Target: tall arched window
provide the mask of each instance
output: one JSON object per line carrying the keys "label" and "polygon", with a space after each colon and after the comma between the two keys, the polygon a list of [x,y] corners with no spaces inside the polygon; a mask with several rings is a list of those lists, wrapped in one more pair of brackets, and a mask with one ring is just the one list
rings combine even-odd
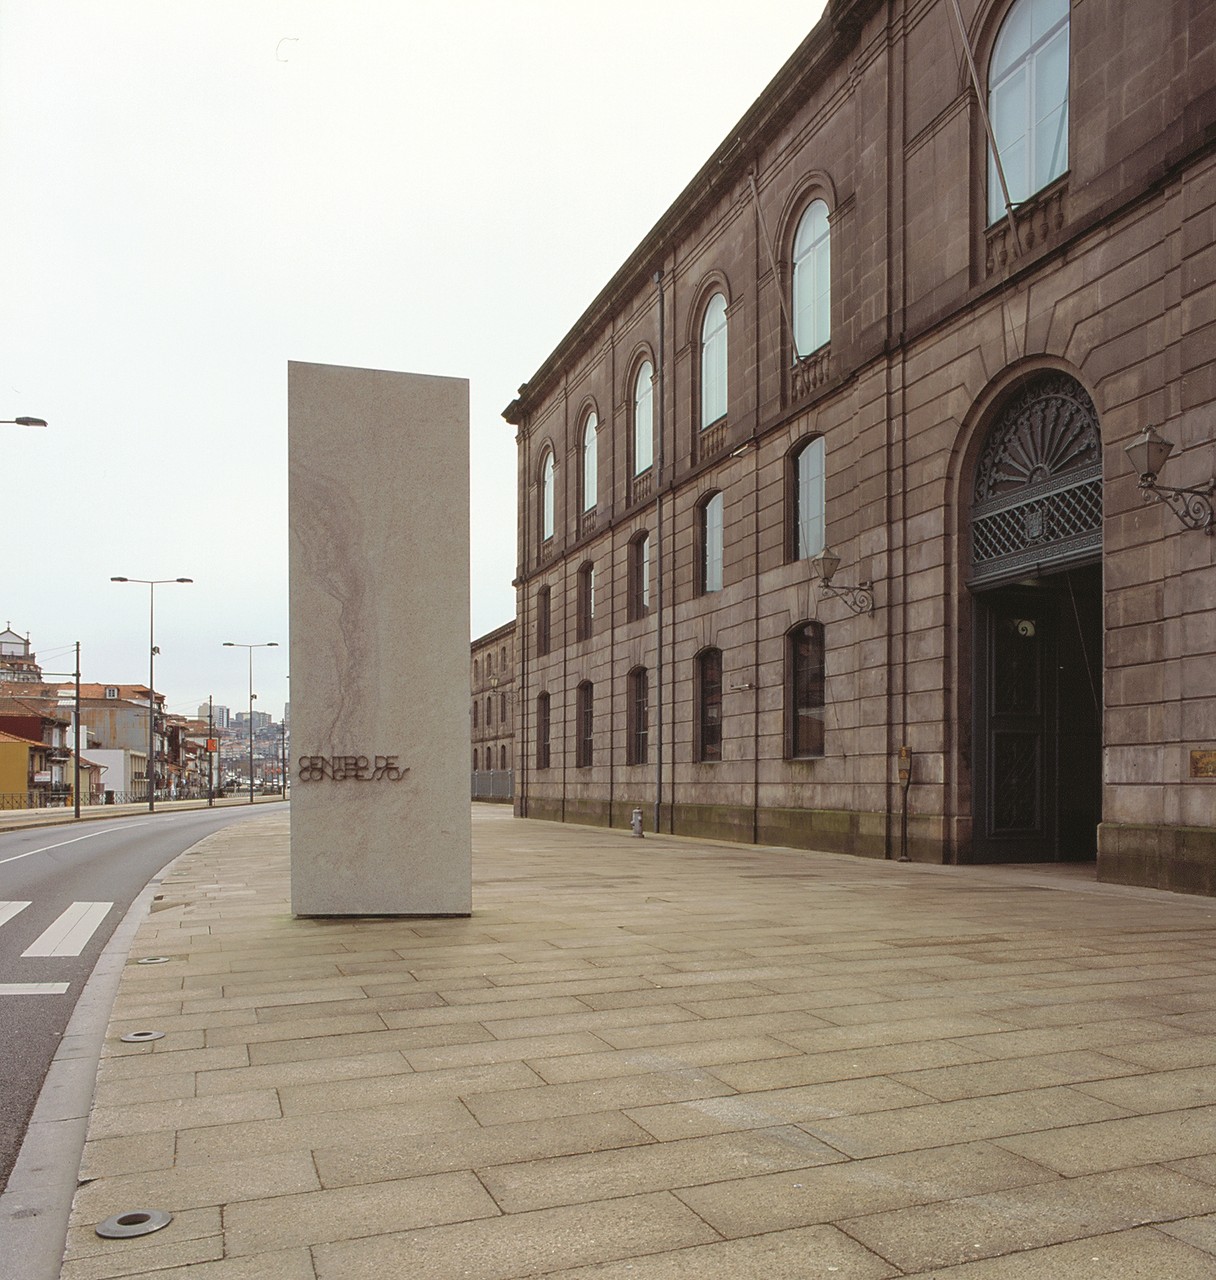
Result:
{"label": "tall arched window", "polygon": [[581,641],[590,638],[593,630],[595,611],[595,572],[593,563],[585,562],[578,570],[576,581],[576,638]]}
{"label": "tall arched window", "polygon": [[597,445],[597,433],[598,423],[597,416],[593,410],[588,414],[583,430],[582,453],[582,509],[585,513],[596,508],[598,497]]}
{"label": "tall arched window", "polygon": [[536,650],[538,656],[543,656],[549,653],[551,645],[551,587],[542,585],[537,594],[536,603]]}
{"label": "tall arched window", "polygon": [[648,613],[650,601],[650,541],[648,532],[643,531],[635,536],[630,542],[628,552],[628,616],[630,621],[636,621]]}
{"label": "tall arched window", "polygon": [[551,701],[549,692],[542,692],[537,695],[536,706],[536,769],[549,769],[551,760],[550,740],[551,720]]}
{"label": "tall arched window", "polygon": [[629,672],[627,679],[627,722],[626,763],[632,765],[648,763],[648,675],[645,667],[636,667]]}
{"label": "tall arched window", "polygon": [[700,508],[699,532],[700,536],[700,579],[699,586],[702,593],[722,591],[723,581],[723,495],[719,491],[703,501]]}
{"label": "tall arched window", "polygon": [[727,414],[727,333],[726,300],[723,294],[715,293],[706,306],[702,325],[701,340],[701,405],[700,425],[703,430]]}
{"label": "tall arched window", "polygon": [[546,450],[541,469],[541,522],[542,540],[547,540],[554,535],[554,475],[555,469],[554,456],[551,450]]}
{"label": "tall arched window", "polygon": [[653,382],[654,370],[651,361],[645,360],[639,369],[635,378],[633,392],[634,460],[634,475],[640,475],[653,465],[654,455],[653,394]]}
{"label": "tall arched window", "polygon": [[807,355],[828,343],[830,336],[830,238],[827,204],[821,200],[813,200],[802,216],[794,239],[792,301],[795,353],[800,357]]}
{"label": "tall arched window", "polygon": [[593,761],[594,697],[592,682],[583,681],[576,689],[576,767],[590,767]]}
{"label": "tall arched window", "polygon": [[[1068,166],[1069,0],[1016,0],[1004,19],[993,49],[988,79],[990,119],[1011,200],[1016,206],[1063,174]],[[988,210],[990,224],[1005,215],[1005,207],[994,154],[989,150]]]}
{"label": "tall arched window", "polygon": [[789,492],[790,526],[790,554],[792,559],[806,559],[818,555],[825,546],[825,449],[823,437],[815,437],[790,456]]}
{"label": "tall arched window", "polygon": [[722,760],[722,652],[714,647],[702,651],[696,658],[697,730],[697,760],[704,762],[714,762]]}
{"label": "tall arched window", "polygon": [[825,698],[824,675],[824,634],[822,625],[817,622],[807,622],[793,629],[787,636],[786,675],[787,736],[786,753],[789,758],[811,758],[824,755],[824,716]]}

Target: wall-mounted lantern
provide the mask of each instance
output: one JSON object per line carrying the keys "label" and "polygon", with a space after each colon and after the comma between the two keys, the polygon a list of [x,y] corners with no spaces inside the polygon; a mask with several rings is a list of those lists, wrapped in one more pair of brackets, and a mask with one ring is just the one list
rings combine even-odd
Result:
{"label": "wall-mounted lantern", "polygon": [[1210,480],[1205,486],[1194,488],[1179,488],[1157,484],[1157,476],[1174,450],[1174,444],[1160,436],[1151,425],[1146,425],[1142,433],[1125,450],[1138,477],[1138,485],[1147,500],[1155,499],[1168,505],[1186,528],[1203,531],[1210,536],[1213,532],[1213,508],[1211,496],[1216,490],[1216,479]]}
{"label": "wall-mounted lantern", "polygon": [[820,596],[841,598],[849,609],[856,614],[872,612],[874,607],[873,584],[867,580],[854,586],[833,584],[832,580],[840,564],[840,556],[827,547],[811,561],[812,572],[820,579]]}

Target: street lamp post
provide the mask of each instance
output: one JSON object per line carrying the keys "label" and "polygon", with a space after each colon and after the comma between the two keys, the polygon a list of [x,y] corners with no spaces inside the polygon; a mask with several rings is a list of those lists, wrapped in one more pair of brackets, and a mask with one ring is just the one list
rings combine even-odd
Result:
{"label": "street lamp post", "polygon": [[256,696],[253,690],[253,650],[262,647],[278,647],[278,642],[266,642],[249,644],[238,642],[223,642],[224,647],[243,647],[248,650],[249,668],[249,803],[254,804],[254,733],[253,704]]}
{"label": "street lamp post", "polygon": [[48,425],[46,421],[42,419],[34,417],[23,416],[10,420],[0,420],[0,424],[44,428]]}
{"label": "street lamp post", "polygon": [[131,582],[149,586],[149,676],[148,699],[148,758],[147,762],[148,802],[149,812],[154,812],[155,802],[155,707],[154,684],[154,660],[158,651],[154,639],[154,596],[155,586],[176,583],[188,584],[193,582],[193,578],[183,577],[172,579],[154,580],[134,579],[115,575],[110,581],[124,583]]}

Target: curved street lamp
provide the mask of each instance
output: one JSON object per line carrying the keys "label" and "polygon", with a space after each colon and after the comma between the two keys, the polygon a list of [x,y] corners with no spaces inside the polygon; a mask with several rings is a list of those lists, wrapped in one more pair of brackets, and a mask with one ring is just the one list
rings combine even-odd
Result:
{"label": "curved street lamp", "polygon": [[132,582],[149,586],[149,676],[148,699],[149,709],[147,774],[148,788],[148,812],[154,812],[155,800],[155,718],[154,663],[158,650],[154,640],[154,586],[176,583],[188,584],[193,582],[193,578],[181,577],[173,579],[151,580],[113,576],[110,581],[122,583]]}
{"label": "curved street lamp", "polygon": [[254,804],[254,736],[253,703],[256,696],[253,690],[253,650],[262,647],[278,647],[278,642],[266,642],[249,644],[238,642],[223,642],[223,647],[243,647],[248,650],[249,664],[249,803]]}
{"label": "curved street lamp", "polygon": [[46,420],[34,417],[23,416],[10,420],[0,420],[0,424],[15,425],[30,427],[46,428],[48,424]]}

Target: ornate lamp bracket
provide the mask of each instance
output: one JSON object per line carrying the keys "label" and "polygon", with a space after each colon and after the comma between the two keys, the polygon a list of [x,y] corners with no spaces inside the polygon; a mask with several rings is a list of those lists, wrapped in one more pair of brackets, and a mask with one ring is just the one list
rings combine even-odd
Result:
{"label": "ornate lamp bracket", "polygon": [[852,612],[857,615],[872,612],[874,607],[873,584],[868,579],[855,585],[834,584],[832,580],[840,562],[840,557],[829,548],[825,548],[818,557],[812,559],[812,570],[820,579],[820,598],[840,598]]}
{"label": "ornate lamp bracket", "polygon": [[1195,487],[1176,487],[1158,484],[1158,473],[1174,450],[1174,444],[1160,436],[1151,425],[1147,425],[1141,434],[1125,450],[1138,476],[1138,486],[1147,502],[1156,500],[1162,502],[1171,509],[1185,528],[1203,532],[1211,537],[1215,531],[1212,496],[1216,491],[1216,478],[1209,480],[1206,485]]}

